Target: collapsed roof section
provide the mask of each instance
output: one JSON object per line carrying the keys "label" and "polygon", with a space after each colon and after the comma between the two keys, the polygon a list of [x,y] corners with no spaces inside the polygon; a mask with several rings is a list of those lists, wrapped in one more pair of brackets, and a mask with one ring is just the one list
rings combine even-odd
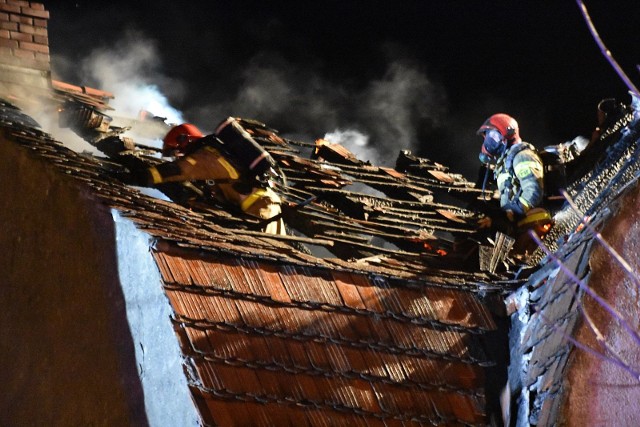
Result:
{"label": "collapsed roof section", "polygon": [[[363,204],[356,211],[363,215],[352,226],[357,230],[340,233],[339,227],[349,226],[351,219],[335,206],[320,203],[306,221],[324,220],[318,229],[327,231],[319,237],[273,236],[249,229],[246,218],[239,218],[218,206],[208,205],[200,211],[146,195],[117,181],[118,167],[111,160],[75,153],[33,126],[20,111],[6,103],[2,105],[2,124],[6,137],[67,176],[154,238],[152,253],[162,277],[162,285],[173,309],[173,325],[184,355],[191,391],[205,424],[301,422],[315,425],[326,419],[385,425],[410,421],[438,425],[485,425],[487,418],[486,370],[496,363],[486,336],[497,328],[482,295],[502,292],[501,284],[488,285],[487,274],[429,267],[425,261],[438,256],[374,246],[359,236],[353,253],[367,258],[316,257],[292,247],[291,243],[322,245],[332,249],[338,232],[345,248],[356,241],[355,234],[380,233],[380,225],[363,216],[369,207]],[[351,166],[353,176],[366,172],[368,180],[382,188],[397,184],[402,174],[365,165]],[[396,199],[389,204],[440,207],[432,202]],[[414,200],[430,193],[408,179]],[[309,187],[302,190],[287,186],[286,197],[305,197]],[[319,160],[308,161],[310,170],[326,175]],[[299,159],[281,145],[281,161]],[[382,197],[376,196],[374,207],[383,213]],[[343,165],[332,162],[330,170],[336,175]],[[331,193],[331,184],[311,187]],[[357,202],[356,193],[343,190]]]}
{"label": "collapsed roof section", "polygon": [[[316,144],[284,139],[271,129],[263,128],[255,137],[277,160],[287,180],[279,182],[279,192],[289,203],[298,204],[314,196],[317,200],[298,209],[285,209],[284,218],[297,235],[297,243],[324,248],[326,252],[344,260],[364,259],[381,261],[390,257],[404,258],[399,264],[445,268],[475,270],[475,262],[464,266],[460,257],[467,255],[455,250],[456,239],[465,239],[475,233],[475,213],[441,202],[443,194],[459,196],[468,201],[481,193],[459,175],[449,173],[445,167],[413,156],[407,152],[400,153],[395,169],[374,166],[359,160],[343,147],[326,143]],[[24,49],[37,49],[31,44],[39,42],[39,50],[48,52],[47,25],[48,13],[41,4],[13,0],[4,4],[0,22],[7,30],[5,43],[10,48],[0,55],[0,60],[12,64],[27,76],[35,65],[47,78],[40,91],[24,90],[29,87],[25,82],[16,81],[3,92],[28,104],[36,98],[47,101],[58,110],[58,122],[63,127],[70,127],[91,144],[97,145],[108,134],[122,133],[132,126],[137,130],[144,129],[159,136],[168,129],[168,125],[155,117],[145,120],[129,119],[124,126],[114,126],[109,100],[114,96],[109,92],[50,79],[48,57],[36,63],[20,60]],[[209,207],[202,203],[197,206],[199,212],[225,226],[250,230],[257,227],[256,221],[228,212],[228,207],[220,206]],[[158,157],[146,155],[151,147],[137,147],[143,149],[126,152],[109,152],[119,161],[128,156],[128,166],[158,163]],[[164,185],[176,199],[190,196],[185,188]],[[110,168],[116,170],[120,167],[113,163]]]}
{"label": "collapsed roof section", "polygon": [[[484,296],[503,292],[502,284],[487,285],[489,275],[457,268],[456,262],[448,257],[454,232],[463,236],[472,230],[455,207],[435,202],[434,192],[442,191],[473,192],[470,185],[444,168],[403,153],[403,168],[431,171],[428,177],[412,177],[401,171],[364,164],[341,146],[286,140],[269,128],[254,136],[275,156],[287,179],[278,183],[278,191],[287,201],[296,203],[315,195],[318,199],[299,209],[285,210],[285,219],[297,233],[282,237],[257,232],[256,221],[220,204],[193,200],[192,186],[170,185],[160,188],[178,200],[189,199],[192,203],[183,205],[144,194],[117,179],[131,164],[155,164],[161,160],[147,147],[131,146],[107,158],[75,153],[39,129],[36,122],[6,101],[0,106],[4,140],[18,144],[113,210],[152,237],[151,255],[155,261],[173,313],[171,321],[184,357],[186,378],[204,424],[322,424],[328,419],[376,426],[410,422],[433,425],[485,425],[488,418],[487,371],[496,363],[487,337],[497,328]],[[89,142],[98,146],[124,131],[111,123],[110,93],[50,80],[45,98],[58,107],[62,124],[73,128]],[[12,1],[13,13],[22,12],[27,2]],[[321,247],[327,252],[321,257],[310,254]],[[29,103],[32,91],[21,98]]]}
{"label": "collapsed roof section", "polygon": [[[458,175],[449,173],[445,167],[413,156],[408,152],[400,152],[396,169],[375,166],[359,160],[343,146],[321,140],[311,143],[291,140],[280,136],[277,131],[259,124],[249,130],[255,140],[265,148],[276,160],[281,176],[274,181],[275,189],[286,202],[283,206],[283,218],[295,235],[285,239],[313,247],[323,247],[326,251],[343,260],[366,259],[379,262],[389,258],[403,259],[398,264],[408,268],[413,264],[441,268],[464,269],[464,264],[454,249],[455,239],[464,239],[475,234],[476,213],[454,205],[436,202],[442,194],[454,195],[469,201],[483,193]],[[114,176],[159,163],[160,157],[149,146],[139,147],[127,138],[118,138],[119,128],[106,133],[94,128],[89,119],[85,122],[74,121],[74,129],[108,156]],[[193,183],[197,186],[167,183],[158,187],[175,201],[226,227],[250,231],[259,228],[260,222],[206,195],[211,191],[202,183]]]}
{"label": "collapsed roof section", "polygon": [[[290,201],[301,202],[312,196],[321,198],[304,209],[287,212],[287,222],[306,237],[290,237],[298,243],[323,246],[338,258],[316,258],[324,263],[361,262],[365,270],[375,265],[392,276],[410,278],[421,269],[433,277],[449,277],[459,286],[465,282],[464,275],[478,276],[473,267],[465,274],[462,259],[448,256],[453,246],[449,236],[473,237],[474,212],[452,205],[436,203],[439,194],[453,194],[467,202],[482,194],[462,178],[450,173],[443,167],[405,152],[400,153],[395,169],[377,167],[359,160],[342,146],[323,142],[309,143],[287,140],[271,129],[254,135],[275,157],[289,180],[280,183],[279,191]],[[339,320],[335,313],[324,319],[320,312],[307,316],[322,329],[312,339],[291,329],[284,333],[280,326],[290,316],[282,314],[297,304],[336,309],[326,292],[333,285],[347,308],[366,307],[360,285],[356,283],[357,299],[349,301],[349,295],[354,296],[333,273],[321,277],[323,294],[309,294],[309,282],[296,301],[291,280],[280,271],[276,276],[263,264],[230,263],[221,280],[204,275],[203,258],[174,266],[172,257],[156,256],[159,265],[163,265],[165,288],[178,314],[177,322],[190,351],[209,364],[196,369],[203,381],[222,385],[233,380],[214,368],[222,362],[216,344],[232,337],[220,338],[219,333],[275,335],[294,341],[326,339],[327,322],[333,324]],[[582,296],[570,273],[560,274],[557,266],[542,259],[544,253],[540,249],[534,259],[545,264],[510,300],[520,311],[513,316],[515,345],[512,349],[512,398],[519,408],[518,422],[540,425],[551,425],[563,414],[562,392],[569,366],[570,348],[566,340],[580,320],[578,309]],[[574,164],[575,178],[567,189],[578,205],[590,215],[606,215],[607,207],[637,175],[637,112],[628,107],[603,134],[594,149]],[[560,261],[579,278],[587,277],[591,237],[575,231],[579,218],[565,207],[546,243],[557,252]],[[217,284],[240,273],[251,290],[271,288],[270,298],[279,293],[285,299],[274,305],[279,308],[269,315],[269,329],[255,320],[253,303],[203,304],[200,299],[207,295],[247,295],[247,290],[220,288]],[[244,405],[259,402],[285,403],[272,395],[256,397],[236,383],[235,393],[196,386],[193,392],[201,408],[220,408],[220,399],[230,399]],[[350,395],[349,400],[338,401],[319,391],[310,405],[318,410],[334,410],[368,418],[389,417],[366,412],[366,395]],[[259,365],[290,373],[282,364],[283,355],[257,360],[250,357],[255,353],[239,352],[232,355],[237,367],[247,368]],[[233,229],[246,228],[251,219],[221,214],[222,207],[200,206],[204,216]],[[469,423],[468,418],[444,418],[437,412],[431,413],[393,415],[397,419],[419,419],[424,422]],[[367,344],[350,342],[349,347],[383,347],[395,354],[399,344],[381,341],[381,336],[367,336]],[[311,358],[306,366],[294,358],[294,367],[302,364],[301,371],[326,376],[330,375]],[[428,345],[422,350],[434,357],[460,357],[450,346],[447,355]],[[395,307],[413,299],[398,290]],[[332,345],[345,345],[344,334],[328,338]],[[271,382],[280,377],[267,378],[251,373],[250,381]],[[246,342],[246,346],[258,353],[272,348]],[[345,370],[358,360],[345,355]],[[432,302],[439,298],[427,295],[423,282],[421,294]],[[279,383],[278,389],[288,395],[294,391]],[[520,283],[503,283],[505,292]],[[254,410],[266,417],[270,416],[258,405]],[[231,325],[224,323],[226,319],[243,319]],[[405,355],[414,354],[415,349],[404,347]],[[496,277],[489,276],[487,281],[497,286]],[[389,287],[374,279],[372,286]],[[480,360],[456,362],[484,364]],[[289,348],[285,356],[291,358],[294,350]],[[348,410],[357,402],[358,411]],[[213,260],[216,265],[224,265],[222,260]],[[402,394],[388,391],[399,399]],[[277,285],[268,278],[277,277]],[[360,371],[360,379],[369,378]],[[430,324],[437,329],[444,325]],[[443,388],[457,387],[450,383]],[[406,313],[407,305],[399,311]]]}

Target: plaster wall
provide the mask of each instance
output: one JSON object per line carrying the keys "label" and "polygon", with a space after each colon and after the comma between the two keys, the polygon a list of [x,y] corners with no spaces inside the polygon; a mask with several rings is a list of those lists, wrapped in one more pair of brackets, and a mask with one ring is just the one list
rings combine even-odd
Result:
{"label": "plaster wall", "polygon": [[[566,383],[566,400],[561,425],[568,426],[640,426],[640,379],[613,362],[599,358],[583,350],[575,348],[572,352]],[[591,320],[591,325],[584,316],[574,338],[580,342],[610,357],[615,354],[628,366],[640,372],[640,344],[606,311],[592,298],[585,296],[583,300],[585,312]],[[630,279],[620,266],[597,242],[590,261],[592,274],[588,284],[623,316],[636,333],[640,332],[640,289],[637,283]],[[612,245],[637,273],[640,269],[640,187],[636,185],[625,193],[618,202],[617,209],[601,233],[604,239]],[[602,343],[596,339],[596,331],[605,339]]]}
{"label": "plaster wall", "polygon": [[61,426],[89,425],[102,426],[154,426],[197,425],[197,416],[187,388],[176,339],[169,319],[168,302],[164,296],[148,247],[148,237],[108,208],[50,164],[29,154],[27,149],[3,138],[0,133],[0,307],[0,425]]}

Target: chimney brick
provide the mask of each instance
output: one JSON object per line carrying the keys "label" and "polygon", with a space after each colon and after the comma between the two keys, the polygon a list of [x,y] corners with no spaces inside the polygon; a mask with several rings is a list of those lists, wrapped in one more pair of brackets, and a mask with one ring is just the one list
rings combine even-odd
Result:
{"label": "chimney brick", "polygon": [[16,49],[14,49],[13,54],[14,52],[14,56],[23,59],[30,59],[34,60],[35,58],[35,52],[30,50]]}
{"label": "chimney brick", "polygon": [[19,24],[19,30],[24,33],[45,36],[49,35],[46,28],[39,27],[35,27],[31,25],[21,24]]}
{"label": "chimney brick", "polygon": [[16,40],[29,42],[33,42],[34,41],[34,37],[33,35],[15,31],[11,31],[10,34],[10,38]]}
{"label": "chimney brick", "polygon": [[0,12],[0,21],[9,21],[9,14],[4,12]]}
{"label": "chimney brick", "polygon": [[47,28],[48,24],[48,21],[45,19],[34,18],[34,26],[38,27]]}
{"label": "chimney brick", "polygon": [[15,14],[10,14],[10,21],[24,24],[33,25],[33,18],[27,16]]}
{"label": "chimney brick", "polygon": [[23,33],[30,34],[34,34],[35,32],[35,27],[31,25],[21,24],[19,26],[19,31]]}
{"label": "chimney brick", "polygon": [[13,31],[17,31],[18,29],[18,23],[14,22],[2,21],[0,23],[0,29],[4,29]]}
{"label": "chimney brick", "polygon": [[0,38],[11,39],[9,30],[0,29]]}
{"label": "chimney brick", "polygon": [[36,61],[47,62],[47,63],[50,62],[50,55],[45,53],[37,52],[35,52],[35,57]]}
{"label": "chimney brick", "polygon": [[29,6],[29,2],[25,0],[8,0],[7,3],[15,4],[15,5],[23,7],[27,7]]}
{"label": "chimney brick", "polygon": [[49,47],[45,45],[38,44],[30,42],[20,42],[18,46],[22,49],[28,50],[36,52],[47,53],[48,55],[49,51]]}
{"label": "chimney brick", "polygon": [[34,35],[33,37],[33,41],[36,43],[47,45],[48,45],[48,37],[44,36]]}
{"label": "chimney brick", "polygon": [[48,19],[50,16],[48,11],[42,10],[38,10],[28,7],[23,7],[22,6],[21,11],[24,15],[26,15],[39,18]]}
{"label": "chimney brick", "polygon": [[31,2],[30,1],[30,6],[32,9],[39,10],[45,10],[44,4],[43,3]]}
{"label": "chimney brick", "polygon": [[3,11],[17,13],[21,13],[21,9],[19,5],[11,4],[6,4],[0,3],[0,11]]}
{"label": "chimney brick", "polygon": [[3,38],[0,38],[0,47],[17,48],[18,48],[18,41],[14,40],[7,39]]}
{"label": "chimney brick", "polygon": [[13,55],[5,55],[0,57],[0,63],[8,64],[13,65],[20,67],[29,68],[34,69],[39,71],[48,72],[50,71],[50,65],[49,61],[39,60],[27,58],[20,58]]}

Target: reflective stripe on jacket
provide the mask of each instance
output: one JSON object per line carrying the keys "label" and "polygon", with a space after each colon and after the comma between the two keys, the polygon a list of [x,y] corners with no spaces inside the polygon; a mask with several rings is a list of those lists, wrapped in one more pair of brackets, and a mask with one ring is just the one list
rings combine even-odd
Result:
{"label": "reflective stripe on jacket", "polygon": [[511,146],[504,156],[499,159],[494,172],[500,194],[500,201],[501,207],[509,206],[517,215],[524,215],[529,209],[540,206],[543,200],[544,189],[543,178],[544,171],[542,161],[535,151],[534,147],[524,141]]}

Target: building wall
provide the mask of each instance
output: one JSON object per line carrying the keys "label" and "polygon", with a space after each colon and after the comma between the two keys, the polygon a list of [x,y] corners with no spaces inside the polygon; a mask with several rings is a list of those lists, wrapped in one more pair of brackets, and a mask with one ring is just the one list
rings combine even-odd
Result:
{"label": "building wall", "polygon": [[0,280],[2,284],[0,295],[0,383],[4,385],[0,398],[0,412],[3,425],[142,425],[146,424],[141,387],[136,371],[133,345],[125,320],[124,298],[118,284],[112,219],[108,210],[87,199],[63,176],[58,176],[41,161],[29,156],[26,150],[2,139],[0,146],[0,243],[4,254],[0,259]]}
{"label": "building wall", "polygon": [[170,320],[173,313],[162,285],[160,274],[150,251],[149,235],[137,229],[133,223],[114,209],[112,213],[114,221],[117,246],[117,260],[120,285],[123,291],[128,325],[133,339],[137,369],[145,398],[145,409],[150,426],[176,426],[187,427],[200,425],[200,416],[191,395],[185,374],[183,356]]}
{"label": "building wall", "polygon": [[[640,381],[629,372],[612,362],[601,359],[581,349],[573,349],[565,387],[567,386],[565,411],[561,425],[572,426],[640,426]],[[628,277],[620,266],[597,242],[590,261],[591,275],[588,284],[623,316],[635,332],[640,333],[640,287]],[[597,342],[593,327],[583,319],[575,335],[579,342],[609,356],[615,352],[626,365],[632,367],[636,372],[640,372],[640,344],[605,310],[592,298],[585,296],[583,300],[586,312],[612,352],[607,352],[603,344]],[[640,186],[636,185],[618,201],[618,209],[601,233],[605,240],[610,243],[631,266],[635,272],[640,272],[640,216]]]}
{"label": "building wall", "polygon": [[5,139],[1,133],[0,141],[0,244],[3,254],[0,258],[0,370],[0,425],[70,426],[83,425],[195,425],[197,417],[188,390],[167,308],[160,305],[162,290],[159,280],[148,282],[151,273],[135,272],[140,263],[150,264],[151,258],[148,247],[139,249],[149,242],[129,223],[119,217],[117,226],[111,211],[80,189],[76,182],[45,162],[29,154],[29,150]]}

